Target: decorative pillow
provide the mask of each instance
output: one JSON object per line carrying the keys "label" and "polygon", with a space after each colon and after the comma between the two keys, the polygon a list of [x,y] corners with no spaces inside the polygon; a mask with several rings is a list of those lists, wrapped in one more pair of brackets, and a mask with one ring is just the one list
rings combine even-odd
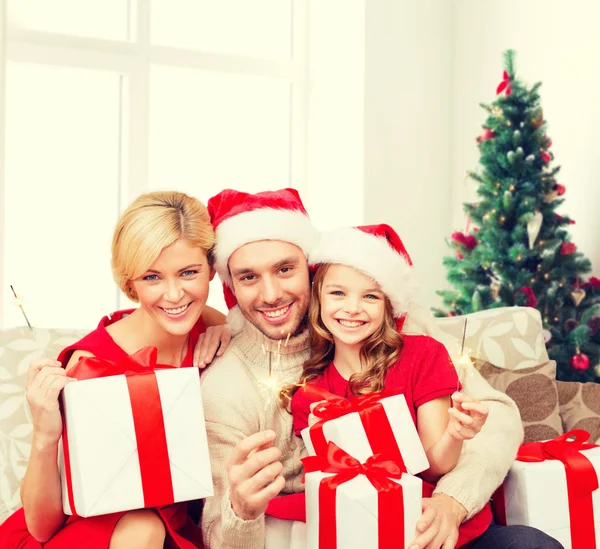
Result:
{"label": "decorative pillow", "polygon": [[486,380],[496,389],[503,392],[513,399],[519,408],[524,429],[525,437],[525,442],[538,441],[554,438],[564,433],[559,410],[559,402],[555,379],[556,371],[556,362],[550,360],[543,364],[517,370],[510,370],[497,367],[487,362],[475,361],[475,366]]}
{"label": "decorative pillow", "polygon": [[584,429],[590,433],[590,441],[600,443],[600,384],[591,382],[586,383],[570,382],[562,382],[558,381],[557,385],[560,409],[560,413],[565,431],[576,429]]}
{"label": "decorative pillow", "polygon": [[[493,309],[456,317],[436,318],[435,323],[437,327],[454,339],[455,353],[460,353],[465,322],[467,320],[465,347],[470,350],[472,358],[488,362],[501,368],[516,370],[544,364],[549,360],[543,337],[541,317],[538,310],[528,307],[507,307]],[[453,350],[449,349],[451,356],[453,356]]]}
{"label": "decorative pillow", "polygon": [[32,430],[30,413],[25,398],[25,386],[27,371],[31,361],[41,356],[56,358],[62,349],[83,337],[87,332],[78,330],[35,329],[37,340],[36,342],[27,328],[12,328],[0,331],[0,524],[21,505],[19,492],[20,484],[25,472],[30,451]]}

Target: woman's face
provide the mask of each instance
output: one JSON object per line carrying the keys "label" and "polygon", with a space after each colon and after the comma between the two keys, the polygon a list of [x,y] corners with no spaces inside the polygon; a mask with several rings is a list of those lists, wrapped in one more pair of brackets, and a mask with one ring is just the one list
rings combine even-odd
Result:
{"label": "woman's face", "polygon": [[186,240],[179,240],[164,249],[156,260],[142,276],[130,282],[132,288],[138,296],[140,307],[168,333],[174,335],[187,335],[199,318],[208,297],[209,283],[213,275],[204,251]]}
{"label": "woman's face", "polygon": [[380,328],[384,320],[385,312],[385,296],[376,282],[365,274],[353,268],[343,265],[333,264],[328,269],[324,277],[320,295],[321,313],[322,321],[333,337],[336,345],[358,346]]}

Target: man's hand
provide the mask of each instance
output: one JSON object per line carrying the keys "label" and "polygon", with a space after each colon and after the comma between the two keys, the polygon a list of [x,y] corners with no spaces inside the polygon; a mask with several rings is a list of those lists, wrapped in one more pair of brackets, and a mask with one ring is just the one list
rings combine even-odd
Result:
{"label": "man's hand", "polygon": [[272,445],[276,434],[272,431],[261,431],[240,441],[233,450],[226,465],[230,487],[230,501],[234,513],[243,520],[253,520],[264,513],[270,500],[282,491],[285,484],[285,480],[281,473],[283,466],[280,461],[281,451]]}
{"label": "man's hand", "polygon": [[459,526],[465,518],[467,513],[465,508],[458,502],[451,497],[444,494],[434,494],[432,498],[423,498],[423,513],[417,524],[418,537],[409,545],[409,549],[454,549],[458,540]]}

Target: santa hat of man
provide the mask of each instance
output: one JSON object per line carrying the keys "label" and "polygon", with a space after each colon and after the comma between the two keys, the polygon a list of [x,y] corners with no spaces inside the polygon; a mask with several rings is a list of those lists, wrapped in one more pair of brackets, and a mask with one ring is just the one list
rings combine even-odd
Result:
{"label": "santa hat of man", "polygon": [[318,240],[319,234],[311,222],[296,189],[288,188],[251,194],[230,189],[224,190],[209,200],[207,207],[216,236],[216,244],[213,251],[214,267],[223,283],[226,302],[229,310],[237,304],[235,297],[231,291],[232,283],[228,265],[229,258],[236,250],[246,244],[257,241],[272,240],[288,242],[298,246],[307,256]]}
{"label": "santa hat of man", "polygon": [[393,314],[396,319],[404,319],[418,288],[418,283],[412,262],[399,236],[388,224],[343,228],[323,233],[319,242],[309,254],[310,265],[325,264],[340,264],[352,267],[374,279],[390,300],[393,310]]}

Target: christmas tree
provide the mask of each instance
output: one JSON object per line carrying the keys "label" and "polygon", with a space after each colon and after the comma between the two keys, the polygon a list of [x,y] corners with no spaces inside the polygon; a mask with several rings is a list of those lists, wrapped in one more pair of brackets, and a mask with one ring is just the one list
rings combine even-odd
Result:
{"label": "christmas tree", "polygon": [[504,53],[505,71],[492,104],[482,104],[488,115],[481,134],[476,140],[480,151],[480,169],[466,174],[477,183],[478,202],[463,204],[468,219],[466,232],[454,232],[448,244],[455,252],[454,256],[444,258],[448,280],[453,288],[437,292],[443,298],[443,306],[434,312],[440,316],[461,315],[485,309],[509,306],[528,306],[537,308],[542,315],[546,343],[550,357],[557,361],[557,379],[600,382],[600,316],[600,280],[594,276],[585,281],[582,276],[591,271],[591,264],[570,240],[567,227],[574,222],[569,217],[560,215],[555,211],[564,202],[565,186],[558,182],[559,167],[552,164],[554,158],[540,102],[540,82],[529,88],[515,75],[513,50]]}

